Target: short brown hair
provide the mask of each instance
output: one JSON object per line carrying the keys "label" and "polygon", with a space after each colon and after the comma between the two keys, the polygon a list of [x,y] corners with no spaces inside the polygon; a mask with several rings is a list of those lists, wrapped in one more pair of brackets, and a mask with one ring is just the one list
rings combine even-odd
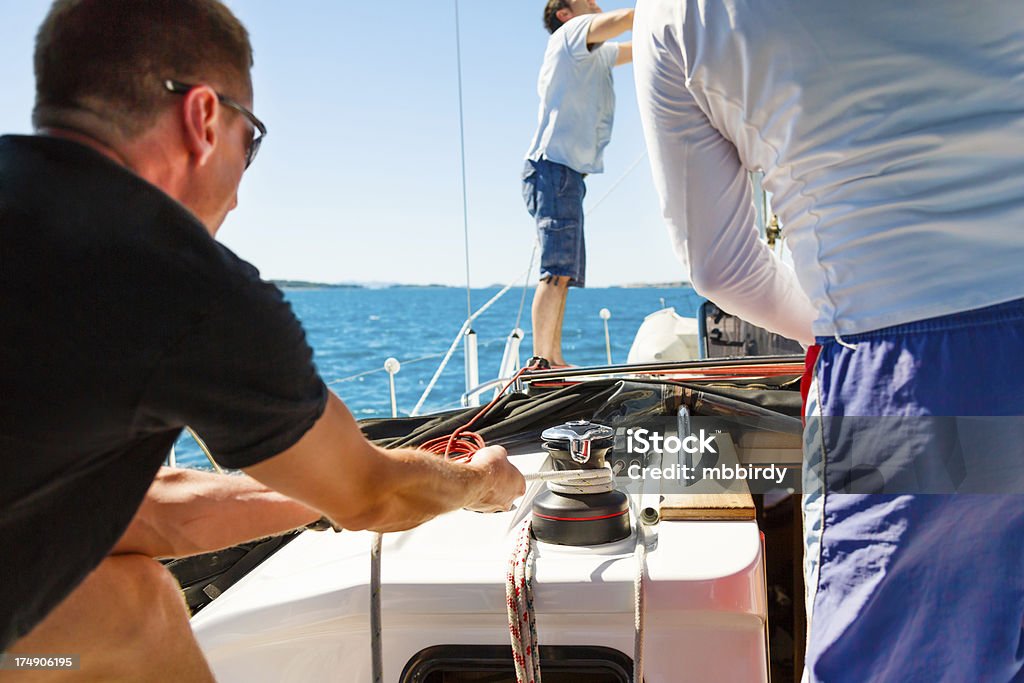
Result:
{"label": "short brown hair", "polygon": [[246,29],[219,0],[55,0],[37,33],[34,60],[37,93],[32,122],[37,128],[59,125],[68,112],[85,111],[98,115],[128,138],[150,125],[167,97],[162,82],[168,78],[189,82],[218,78],[230,83],[241,81],[247,95],[251,88],[252,49]]}
{"label": "short brown hair", "polygon": [[556,15],[558,11],[566,8],[565,0],[548,0],[544,12],[544,24],[548,32],[552,34],[564,24]]}

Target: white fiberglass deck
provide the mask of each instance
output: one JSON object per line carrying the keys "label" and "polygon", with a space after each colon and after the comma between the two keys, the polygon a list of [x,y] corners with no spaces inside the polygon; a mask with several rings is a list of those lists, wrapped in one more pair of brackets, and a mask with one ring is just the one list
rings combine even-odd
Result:
{"label": "white fiberglass deck", "polygon": [[[194,630],[219,682],[258,681],[301,682],[371,680],[369,624],[369,552],[372,533],[305,532],[218,598],[192,620]],[[764,569],[760,534],[754,521],[661,522],[650,528],[646,586],[645,679],[648,683],[702,681],[753,683],[766,680]],[[504,583],[516,529],[542,484],[534,484],[513,512],[484,515],[458,510],[407,532],[384,535],[382,559],[384,681],[398,681],[409,659],[431,645],[508,644]],[[541,645],[600,645],[633,655],[633,595],[635,535],[618,543],[584,549],[538,543],[536,586],[537,623]],[[522,471],[549,469],[546,453],[512,456]]]}

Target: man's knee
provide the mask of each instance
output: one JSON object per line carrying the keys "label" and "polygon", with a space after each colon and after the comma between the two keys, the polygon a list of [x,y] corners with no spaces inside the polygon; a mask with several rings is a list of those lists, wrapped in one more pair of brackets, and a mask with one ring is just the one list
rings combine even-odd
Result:
{"label": "man's knee", "polygon": [[541,283],[554,287],[567,288],[571,278],[568,276],[562,276],[548,275],[540,279]]}
{"label": "man's knee", "polygon": [[[152,646],[166,647],[188,630],[188,612],[176,579],[158,562],[142,555],[126,554],[107,557],[87,578],[41,625],[45,629],[50,623],[66,636],[82,641],[83,647],[95,646],[102,651],[104,643],[120,643],[119,656],[129,658],[130,653],[153,652]],[[73,623],[74,633],[66,632]]]}
{"label": "man's knee", "polygon": [[[132,554],[109,556],[100,567],[102,579],[98,587],[110,592],[110,610],[118,623],[103,634],[104,641],[117,643],[117,661],[112,664],[117,680],[143,680],[151,677],[154,672],[160,671],[171,680],[212,681],[212,676],[194,639],[189,622],[189,613],[177,581],[159,562],[145,556]],[[94,591],[92,607],[97,607]]]}
{"label": "man's knee", "polygon": [[[62,651],[78,653],[82,658],[82,680],[142,680],[157,667],[174,664],[180,667],[191,666],[197,673],[194,680],[208,680],[205,663],[195,661],[198,657],[188,620],[188,612],[176,580],[161,564],[140,554],[109,556],[40,623],[23,638],[13,644],[11,651],[38,652]],[[30,680],[50,680],[45,675]],[[0,671],[0,680],[6,680]]]}
{"label": "man's knee", "polygon": [[102,573],[102,587],[111,591],[111,603],[119,605],[127,639],[144,641],[161,638],[170,633],[179,632],[188,626],[188,612],[177,581],[159,562],[145,556],[130,554],[112,556],[103,562],[97,571]]}

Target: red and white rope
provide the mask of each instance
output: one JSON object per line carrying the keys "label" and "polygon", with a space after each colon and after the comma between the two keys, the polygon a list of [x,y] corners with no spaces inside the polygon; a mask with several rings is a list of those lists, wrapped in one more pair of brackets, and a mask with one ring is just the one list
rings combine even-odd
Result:
{"label": "red and white rope", "polygon": [[515,549],[510,559],[506,585],[506,596],[509,628],[517,683],[541,683],[541,673],[534,605],[533,586],[534,560],[531,521],[528,517],[521,525],[518,532]]}

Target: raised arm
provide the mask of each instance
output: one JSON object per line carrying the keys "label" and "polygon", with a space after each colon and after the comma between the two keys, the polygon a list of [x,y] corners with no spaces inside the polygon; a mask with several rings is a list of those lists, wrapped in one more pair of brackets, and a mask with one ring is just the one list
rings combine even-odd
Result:
{"label": "raised arm", "polygon": [[591,44],[604,42],[632,29],[634,9],[620,9],[598,14],[591,21],[586,43]]}
{"label": "raised arm", "polygon": [[504,448],[492,447],[479,451],[468,464],[450,462],[438,456],[413,449],[384,450],[373,445],[364,438],[352,416],[339,399],[331,393],[323,416],[295,445],[279,455],[245,469],[249,474],[277,490],[323,512],[342,528],[394,531],[411,528],[442,513],[465,507],[481,511],[508,510],[513,500],[525,492],[525,482],[518,470],[507,461]]}

